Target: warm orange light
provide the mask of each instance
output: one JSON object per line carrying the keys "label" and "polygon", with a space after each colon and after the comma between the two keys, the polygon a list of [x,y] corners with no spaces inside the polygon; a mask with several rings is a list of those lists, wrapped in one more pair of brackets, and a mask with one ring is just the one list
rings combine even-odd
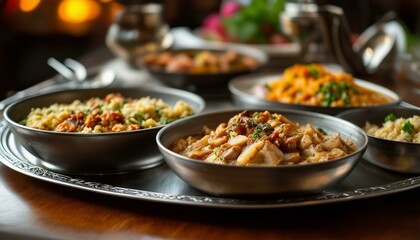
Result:
{"label": "warm orange light", "polygon": [[96,1],[92,0],[64,0],[59,3],[58,9],[58,14],[61,20],[71,23],[80,23],[85,22],[91,20],[95,18],[99,15],[101,10],[99,5]]}
{"label": "warm orange light", "polygon": [[20,0],[19,5],[20,10],[24,12],[29,12],[34,10],[39,4],[41,0]]}

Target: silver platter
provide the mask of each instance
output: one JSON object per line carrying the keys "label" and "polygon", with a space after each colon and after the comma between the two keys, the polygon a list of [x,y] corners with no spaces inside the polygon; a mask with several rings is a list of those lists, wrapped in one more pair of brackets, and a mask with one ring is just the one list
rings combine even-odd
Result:
{"label": "silver platter", "polygon": [[253,209],[294,207],[325,204],[368,198],[409,190],[420,186],[420,176],[396,173],[378,168],[364,160],[360,162],[350,175],[337,185],[325,191],[321,194],[301,197],[295,196],[278,196],[248,199],[244,198],[226,198],[210,196],[193,188],[178,177],[164,164],[151,169],[126,174],[101,176],[67,175],[54,172],[50,170],[44,165],[42,160],[30,154],[19,144],[3,120],[0,124],[0,161],[10,168],[25,175],[45,181],[78,189],[126,198],[165,203],[204,207]]}

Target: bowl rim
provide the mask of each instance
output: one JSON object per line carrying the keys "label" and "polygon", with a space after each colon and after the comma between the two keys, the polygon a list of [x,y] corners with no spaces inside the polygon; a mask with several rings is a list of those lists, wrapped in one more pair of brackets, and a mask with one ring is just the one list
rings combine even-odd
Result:
{"label": "bowl rim", "polygon": [[[272,81],[281,77],[283,72],[270,72],[268,73],[253,73],[245,75],[235,77],[229,81],[228,88],[232,95],[238,97],[247,99],[246,102],[250,101],[265,104],[275,104],[280,107],[281,106],[287,106],[301,108],[303,107],[313,109],[317,111],[328,109],[343,110],[343,111],[362,108],[374,108],[386,106],[392,106],[401,102],[402,98],[396,92],[392,90],[377,84],[364,80],[358,78],[354,78],[355,82],[370,90],[380,93],[392,99],[392,101],[387,103],[371,105],[360,107],[328,107],[308,105],[291,103],[285,103],[277,101],[272,101],[261,98],[249,92],[251,89],[245,91],[237,86],[244,82],[249,82],[253,83],[252,87],[266,83]],[[371,87],[380,89],[381,91],[376,90]],[[388,92],[384,94],[382,91]]]}
{"label": "bowl rim", "polygon": [[192,115],[187,117],[190,117],[200,113],[204,110],[206,104],[204,99],[200,96],[196,94],[180,89],[174,89],[169,87],[153,86],[147,86],[138,88],[124,87],[116,87],[99,89],[97,88],[68,89],[67,89],[45,93],[33,96],[26,97],[19,100],[7,106],[6,107],[3,113],[4,120],[9,124],[15,127],[29,131],[37,133],[67,136],[99,137],[110,135],[126,135],[137,134],[141,132],[149,132],[158,130],[169,124],[160,125],[153,127],[129,131],[117,132],[93,133],[69,132],[61,132],[32,128],[21,124],[11,119],[9,115],[10,111],[12,111],[15,106],[20,104],[26,102],[32,101],[34,99],[70,92],[89,92],[91,91],[96,92],[98,91],[109,92],[109,93],[117,91],[137,91],[139,90],[148,92],[163,93],[174,93],[173,95],[183,96],[187,96],[195,101],[199,106],[196,112]]}
{"label": "bowl rim", "polygon": [[259,63],[256,67],[248,69],[231,71],[224,72],[204,73],[177,72],[171,72],[167,71],[163,68],[155,67],[151,66],[150,64],[136,63],[138,67],[155,74],[163,74],[177,76],[213,76],[236,75],[245,73],[249,73],[257,71],[267,65],[269,59],[267,54],[265,52],[254,47],[246,46],[228,47],[220,45],[214,45],[216,46],[196,47],[184,47],[172,48],[164,50],[159,51],[156,53],[171,52],[194,51],[205,51],[218,52],[233,51],[244,56],[251,57]]}
{"label": "bowl rim", "polygon": [[[240,112],[244,110],[243,108],[239,108],[235,109],[223,110],[221,111],[215,110],[190,117],[187,119],[182,119],[176,122],[171,123],[163,127],[156,135],[156,141],[159,149],[169,154],[176,156],[178,160],[190,163],[207,165],[210,167],[218,167],[238,169],[278,169],[301,168],[306,168],[310,167],[328,165],[347,160],[350,157],[358,154],[361,152],[366,150],[368,145],[368,138],[366,133],[358,126],[348,121],[330,115],[302,110],[286,109],[281,110],[270,108],[266,109],[266,111],[289,114],[299,114],[319,118],[326,118],[330,121],[337,121],[350,126],[359,132],[363,137],[363,145],[358,147],[358,149],[352,153],[345,156],[327,161],[321,162],[302,164],[283,165],[267,166],[258,165],[246,166],[239,166],[226,164],[222,164],[202,161],[184,156],[170,150],[164,146],[160,139],[167,130],[177,125],[187,121],[192,121],[196,118],[204,117],[217,114],[226,114],[236,112]],[[254,108],[250,108],[249,111],[261,111],[261,109]],[[360,157],[357,161],[358,161],[362,158]]]}

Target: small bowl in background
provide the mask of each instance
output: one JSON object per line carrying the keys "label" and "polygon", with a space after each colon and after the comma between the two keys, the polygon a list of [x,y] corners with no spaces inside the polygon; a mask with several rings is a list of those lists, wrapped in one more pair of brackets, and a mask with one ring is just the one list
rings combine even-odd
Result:
{"label": "small bowl in background", "polygon": [[168,148],[173,142],[181,138],[199,133],[204,125],[214,128],[222,122],[226,122],[233,116],[243,111],[242,109],[224,111],[201,114],[169,124],[160,130],[156,137],[157,144],[167,164],[178,176],[192,186],[206,193],[223,196],[254,196],[282,194],[295,194],[299,195],[319,193],[336,184],[348,175],[354,168],[363,154],[367,146],[367,137],[363,130],[351,123],[328,115],[295,110],[291,110],[249,109],[249,111],[267,111],[280,113],[293,122],[300,123],[302,126],[309,122],[315,127],[322,128],[327,134],[338,133],[344,138],[352,141],[358,146],[358,150],[344,157],[324,162],[310,164],[267,166],[239,166],[210,163],[186,157],[172,151]]}
{"label": "small bowl in background", "polygon": [[168,104],[172,106],[178,101],[182,100],[191,106],[195,114],[199,113],[204,109],[205,103],[203,99],[195,94],[176,89],[160,87],[145,87],[136,89],[128,88],[79,89],[77,89],[48,93],[23,99],[8,106],[4,112],[4,117],[14,136],[25,149],[33,155],[39,158],[39,164],[52,171],[82,175],[92,175],[113,174],[139,170],[156,166],[162,163],[163,159],[155,143],[156,134],[163,127],[162,125],[150,128],[121,132],[99,133],[61,132],[42,130],[28,127],[20,123],[29,113],[32,108],[47,107],[55,103],[70,103],[76,100],[86,100],[92,97],[104,97],[110,93],[120,93],[125,97],[138,99],[142,97],[159,98]]}
{"label": "small bowl in background", "polygon": [[184,53],[194,58],[197,54],[206,51],[215,54],[225,53],[229,51],[235,52],[239,56],[243,56],[255,60],[256,64],[254,67],[249,68],[235,69],[224,71],[202,72],[190,72],[189,70],[181,71],[169,71],[165,69],[165,65],[157,67],[156,65],[144,62],[143,58],[137,59],[138,66],[148,72],[151,76],[167,86],[195,91],[199,91],[211,89],[227,89],[228,82],[234,77],[258,71],[267,63],[268,59],[267,55],[263,51],[249,47],[235,47],[229,48],[221,46],[210,46],[212,47],[198,48],[189,48],[171,49],[154,53],[155,54],[170,54],[174,55]]}
{"label": "small bowl in background", "polygon": [[[375,137],[368,135],[369,140],[368,147],[363,157],[369,162],[380,167],[402,173],[415,174],[420,173],[420,144],[390,140]],[[381,126],[386,116],[392,113],[398,118],[399,117],[407,118],[416,115],[420,115],[420,109],[409,108],[398,106],[387,106],[389,107],[384,107],[372,109],[357,109],[343,112],[337,115],[337,117],[346,120],[355,124],[362,128],[367,121],[375,125]]]}

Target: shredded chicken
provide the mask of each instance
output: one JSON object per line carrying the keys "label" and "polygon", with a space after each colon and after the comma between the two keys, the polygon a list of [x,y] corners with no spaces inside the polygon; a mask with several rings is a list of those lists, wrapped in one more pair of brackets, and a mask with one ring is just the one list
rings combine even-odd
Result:
{"label": "shredded chicken", "polygon": [[344,140],[337,134],[326,135],[323,131],[315,129],[310,123],[305,126],[294,123],[281,114],[273,113],[272,115],[269,111],[257,112],[244,111],[229,119],[227,123],[221,123],[213,130],[204,125],[201,134],[179,139],[170,146],[170,149],[185,156],[192,158],[209,162],[242,166],[260,165],[267,166],[279,165],[302,164],[327,161],[345,156],[357,150],[357,146],[353,142]]}

